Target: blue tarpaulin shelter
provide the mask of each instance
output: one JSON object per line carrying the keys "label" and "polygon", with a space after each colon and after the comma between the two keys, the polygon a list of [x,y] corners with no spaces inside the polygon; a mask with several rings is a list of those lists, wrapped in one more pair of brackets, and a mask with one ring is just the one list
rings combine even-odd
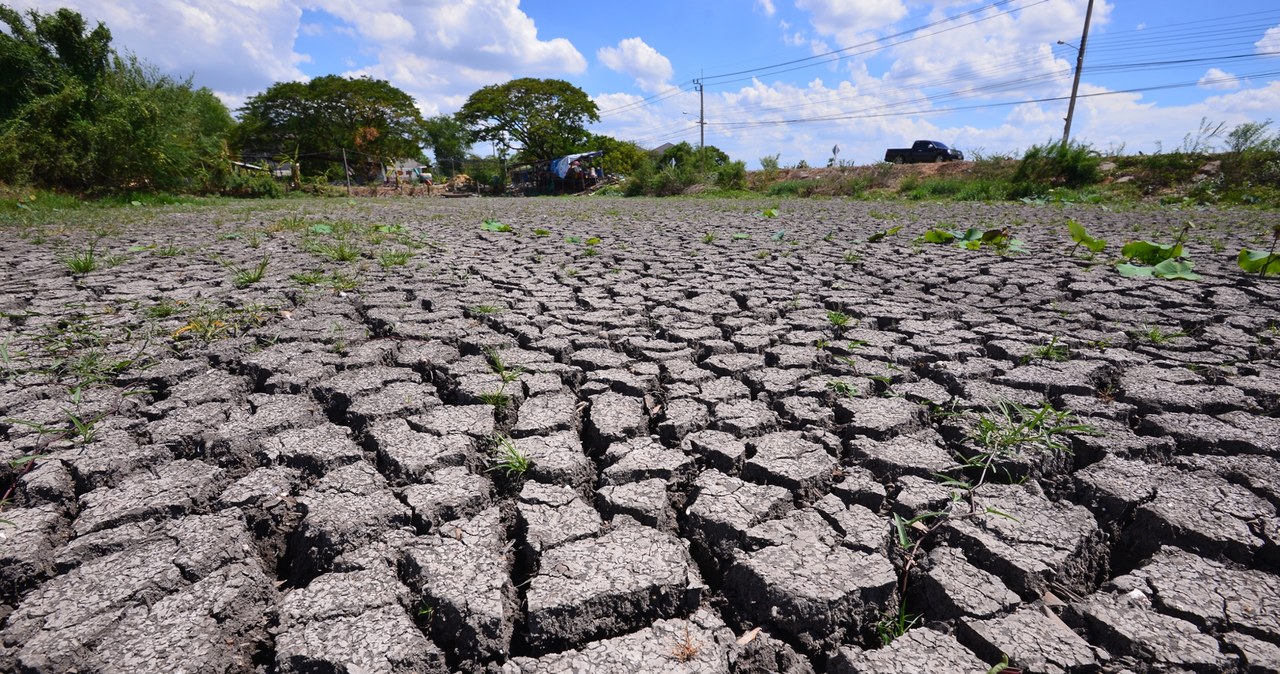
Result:
{"label": "blue tarpaulin shelter", "polygon": [[560,178],[564,178],[567,174],[570,166],[573,161],[583,158],[600,156],[604,153],[601,151],[594,151],[590,152],[573,154],[558,158],[552,161],[551,165],[551,169],[554,174]]}

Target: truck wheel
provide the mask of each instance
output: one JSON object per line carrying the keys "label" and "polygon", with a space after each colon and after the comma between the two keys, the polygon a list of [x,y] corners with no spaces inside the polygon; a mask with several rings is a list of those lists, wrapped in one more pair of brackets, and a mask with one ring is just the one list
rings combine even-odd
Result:
{"label": "truck wheel", "polygon": [[939,155],[934,158],[934,163],[943,163],[945,160],[943,156]]}
{"label": "truck wheel", "polygon": [[904,158],[900,156],[896,156],[892,160],[894,164],[903,164],[904,162]]}

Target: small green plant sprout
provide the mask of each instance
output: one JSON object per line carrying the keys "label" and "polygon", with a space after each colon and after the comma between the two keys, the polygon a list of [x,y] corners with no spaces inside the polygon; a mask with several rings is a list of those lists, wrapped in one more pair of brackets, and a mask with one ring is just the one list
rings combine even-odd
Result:
{"label": "small green plant sprout", "polygon": [[82,275],[87,274],[95,270],[98,265],[98,260],[96,254],[96,242],[90,242],[87,247],[77,252],[74,252],[64,257],[63,262],[73,275]]}
{"label": "small green plant sprout", "polygon": [[500,350],[494,349],[490,349],[486,354],[488,362],[492,371],[498,375],[503,385],[504,389],[506,385],[516,381],[524,374],[524,369],[519,366],[513,368],[509,368],[506,362],[502,359]]}
{"label": "small green plant sprout", "polygon": [[1067,434],[1092,434],[1097,432],[1092,426],[1077,423],[1073,413],[1068,410],[1057,410],[1046,401],[1041,407],[1033,409],[1010,401],[998,401],[996,408],[978,415],[971,438],[981,450],[977,456],[966,461],[964,467],[981,469],[976,484],[984,484],[994,464],[1026,449],[1036,449],[1052,453],[1069,452],[1071,448],[1063,441]]}
{"label": "small green plant sprout", "polygon": [[761,210],[761,216],[770,219],[778,217],[780,213],[778,207],[772,207]]}
{"label": "small green plant sprout", "polygon": [[771,254],[768,250],[760,250],[755,253],[754,257],[761,260],[769,258]]}
{"label": "small green plant sprout", "polygon": [[853,251],[846,251],[843,253],[842,260],[846,263],[855,264],[861,261],[861,256],[857,253]]}
{"label": "small green plant sprout", "polygon": [[1071,239],[1075,242],[1075,246],[1071,250],[1071,255],[1083,245],[1090,252],[1091,256],[1104,250],[1106,246],[1106,240],[1101,238],[1096,238],[1090,235],[1082,224],[1072,219],[1068,219],[1067,222],[1068,229]]}
{"label": "small green plant sprout", "polygon": [[901,601],[897,611],[883,616],[875,626],[877,636],[882,646],[888,646],[895,640],[917,625],[921,621],[921,616],[907,613],[905,601]]}
{"label": "small green plant sprout", "polygon": [[509,479],[517,479],[523,477],[532,464],[528,456],[518,449],[510,438],[498,435],[495,439],[495,444],[489,462],[488,472],[499,472]]}
{"label": "small green plant sprout", "polygon": [[534,236],[539,237],[545,237],[551,234],[550,230],[542,228],[535,228],[533,231]]}
{"label": "small green plant sprout", "polygon": [[779,230],[769,237],[771,241],[780,241],[784,239],[786,235],[786,230]]}
{"label": "small green plant sprout", "polygon": [[468,308],[469,313],[480,315],[487,315],[499,313],[502,309],[498,306],[486,304],[481,304],[477,305],[474,305]]}
{"label": "small green plant sprout", "polygon": [[596,246],[602,244],[602,238],[595,236],[586,238],[584,242],[586,246]]}
{"label": "small green plant sprout", "polygon": [[841,397],[850,398],[856,397],[858,393],[857,387],[847,381],[836,379],[830,379],[826,385],[826,389]]}
{"label": "small green plant sprout", "polygon": [[904,228],[900,225],[896,226],[874,232],[867,237],[867,242],[872,243],[878,242],[897,234]]}
{"label": "small green plant sprout", "polygon": [[1182,331],[1165,332],[1160,326],[1148,326],[1138,333],[1138,337],[1154,345],[1160,346],[1168,343],[1175,338],[1186,336],[1186,333]]}
{"label": "small green plant sprout", "polygon": [[990,668],[985,674],[1022,674],[1022,670],[1011,667],[1008,654],[1002,654],[1001,660]]}
{"label": "small green plant sprout", "polygon": [[361,281],[359,277],[335,271],[327,277],[327,283],[332,290],[339,292],[345,292],[354,290],[359,287]]}
{"label": "small green plant sprout", "polygon": [[582,237],[574,235],[567,235],[565,238],[565,243],[576,244],[582,243]]}
{"label": "small green plant sprout", "polygon": [[162,246],[156,247],[153,252],[156,256],[169,258],[179,256],[184,252],[182,248],[176,245],[172,239],[171,239]]}
{"label": "small green plant sprout", "polygon": [[235,265],[231,265],[231,269],[233,274],[233,283],[238,288],[244,288],[260,281],[264,278],[269,262],[269,256],[264,256],[262,260],[256,265],[250,268],[242,268]]}
{"label": "small green plant sprout", "polygon": [[1276,254],[1277,246],[1280,241],[1280,224],[1275,224],[1272,229],[1272,240],[1269,250],[1265,252],[1258,250],[1242,249],[1237,258],[1238,266],[1247,273],[1257,273],[1259,277],[1274,275],[1280,275],[1280,254]]}
{"label": "small green plant sprout", "polygon": [[840,311],[832,310],[826,311],[826,319],[833,327],[836,333],[840,333],[851,322],[852,317]]}
{"label": "small green plant sprout", "polygon": [[1117,263],[1116,267],[1120,274],[1127,277],[1172,279],[1196,281],[1203,278],[1192,271],[1194,266],[1184,250],[1184,242],[1192,223],[1188,221],[1172,244],[1163,244],[1142,240],[1128,242],[1120,252],[1126,262]]}
{"label": "small green plant sprout", "polygon": [[708,232],[703,235],[702,239],[702,243],[709,244],[715,241],[717,237],[714,233]]}
{"label": "small green plant sprout", "polygon": [[1034,349],[1031,352],[1023,361],[1028,362],[1031,360],[1045,360],[1057,362],[1061,362],[1069,360],[1071,356],[1071,352],[1069,347],[1059,342],[1058,337],[1055,335],[1050,338],[1049,342]]}
{"label": "small green plant sprout", "polygon": [[599,255],[599,250],[593,246],[587,246],[583,251],[583,255],[587,257],[594,257]]}
{"label": "small green plant sprout", "polygon": [[407,250],[385,250],[379,256],[379,264],[384,268],[389,268],[395,266],[405,266],[412,257],[412,252]]}
{"label": "small green plant sprout", "polygon": [[0,380],[6,380],[14,377],[17,373],[15,365],[15,358],[22,355],[14,351],[11,347],[13,337],[6,337],[0,343]]}
{"label": "small green plant sprout", "polygon": [[737,232],[731,235],[731,240],[749,240],[752,236],[748,233]]}
{"label": "small green plant sprout", "polygon": [[290,279],[299,284],[304,285],[319,285],[325,281],[326,276],[322,271],[316,270],[305,270],[290,275]]}

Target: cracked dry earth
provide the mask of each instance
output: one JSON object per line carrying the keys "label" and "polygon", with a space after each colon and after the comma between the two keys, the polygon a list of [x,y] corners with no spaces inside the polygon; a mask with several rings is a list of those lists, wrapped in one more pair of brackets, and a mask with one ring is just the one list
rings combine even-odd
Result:
{"label": "cracked dry earth", "polygon": [[[84,249],[92,228],[8,230],[0,243],[0,453],[14,464],[0,550],[0,670],[20,672],[353,673],[447,672],[986,672],[1004,656],[1023,672],[1280,672],[1280,466],[1279,281],[1244,278],[1231,254],[1275,225],[1276,214],[1010,205],[929,205],[786,201],[771,220],[760,202],[604,200],[385,200],[121,209],[97,215],[98,255],[115,266],[73,278],[59,258]],[[1070,453],[1017,449],[973,496],[980,515],[940,521],[909,565],[892,522],[946,507],[952,497],[938,476],[975,451],[975,420],[994,417],[1002,401],[1069,411],[1093,429],[1063,435]],[[1131,236],[1169,240],[1189,216],[1198,223],[1189,247],[1203,282],[1139,281],[1069,254],[1068,216],[1118,245]],[[1030,252],[1006,257],[947,246],[912,247],[911,239],[940,222],[952,227],[1013,225]],[[884,647],[876,630],[904,604],[913,627]],[[270,256],[264,279],[237,288],[232,277]],[[1043,358],[1050,343],[1069,348],[1064,361]],[[869,234],[897,224],[902,232],[867,244]],[[482,231],[486,218],[510,225],[514,233]],[[393,264],[387,250],[411,252],[407,265]],[[852,317],[838,329],[828,311]]]}

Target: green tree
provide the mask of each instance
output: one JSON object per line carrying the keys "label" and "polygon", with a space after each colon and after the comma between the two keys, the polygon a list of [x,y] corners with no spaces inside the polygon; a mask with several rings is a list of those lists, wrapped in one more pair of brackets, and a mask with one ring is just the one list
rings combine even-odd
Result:
{"label": "green tree", "polygon": [[75,83],[92,89],[108,71],[113,52],[110,47],[112,37],[108,28],[100,22],[90,33],[84,19],[76,12],[63,8],[45,16],[34,10],[28,11],[29,27],[20,13],[6,5],[0,5],[0,19],[7,27],[7,32],[0,31],[0,91],[0,120],[10,119],[25,106],[38,99],[61,92],[68,84]]}
{"label": "green tree", "polygon": [[456,117],[449,115],[439,115],[426,120],[425,125],[426,134],[439,172],[446,176],[452,176],[459,172],[466,160],[471,147],[471,133]]}
{"label": "green tree", "polygon": [[347,78],[331,75],[314,79],[307,83],[285,82],[274,84],[264,92],[250,98],[241,109],[241,122],[234,140],[247,153],[312,157],[340,163],[343,149],[349,153],[353,162],[363,161],[373,172],[385,161],[400,158],[423,159],[422,149],[429,141],[425,122],[410,95],[384,81],[368,78]]}
{"label": "green tree", "polygon": [[225,107],[208,91],[162,75],[133,56],[121,57],[112,49],[110,31],[101,23],[91,32],[81,16],[65,8],[47,16],[31,10],[26,16],[0,5],[0,19],[9,29],[0,33],[0,173],[0,180],[79,190],[199,190],[223,151],[225,137],[233,121]]}
{"label": "green tree", "polygon": [[598,107],[582,90],[565,81],[553,79],[521,78],[503,84],[487,86],[473,93],[457,113],[458,119],[471,130],[477,141],[514,141],[522,147],[516,159],[520,161],[537,161],[565,155],[582,145],[589,137],[584,125],[589,121],[599,122]]}
{"label": "green tree", "polygon": [[608,173],[630,176],[636,173],[642,165],[652,162],[647,152],[633,142],[619,140],[608,136],[592,135],[585,146],[587,150],[598,150],[604,152],[599,164],[604,171]]}

